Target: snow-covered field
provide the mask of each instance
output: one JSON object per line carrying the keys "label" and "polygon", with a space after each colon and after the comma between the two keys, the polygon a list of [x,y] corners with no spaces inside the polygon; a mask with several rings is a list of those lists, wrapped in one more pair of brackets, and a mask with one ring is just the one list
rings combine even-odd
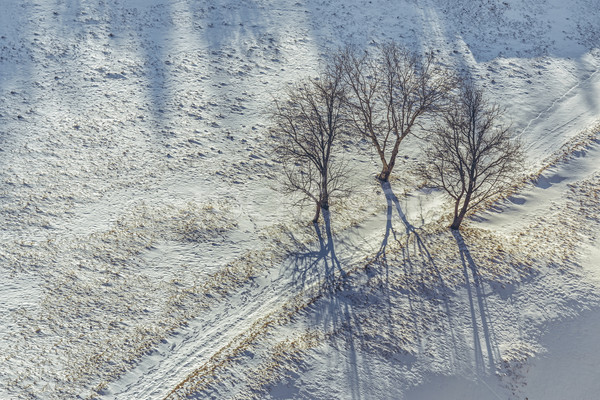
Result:
{"label": "snow-covered field", "polygon": [[[0,0],[0,399],[97,398],[114,399],[202,398],[401,399],[595,399],[600,390],[597,372],[600,362],[600,173],[600,1],[596,0],[400,0],[247,0],[53,0]],[[301,77],[314,75],[333,50],[346,42],[366,47],[394,39],[416,50],[432,49],[444,65],[471,73],[494,101],[503,105],[528,154],[524,177],[511,196],[475,213],[459,235],[446,230],[449,209],[438,195],[421,190],[411,170],[419,158],[419,139],[408,138],[390,186],[383,189],[375,180],[378,160],[364,141],[347,149],[354,166],[355,194],[332,207],[332,234],[322,225],[318,236],[310,221],[312,209],[300,209],[278,189],[269,135],[268,110],[278,92]]]}

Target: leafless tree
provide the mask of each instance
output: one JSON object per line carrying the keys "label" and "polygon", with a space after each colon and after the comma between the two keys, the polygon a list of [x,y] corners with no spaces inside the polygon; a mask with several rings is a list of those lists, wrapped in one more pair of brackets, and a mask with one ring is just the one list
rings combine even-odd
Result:
{"label": "leafless tree", "polygon": [[340,156],[338,143],[341,135],[347,133],[347,115],[345,103],[345,91],[339,70],[332,69],[318,78],[309,79],[289,89],[282,100],[276,101],[272,117],[273,123],[272,135],[278,142],[276,150],[278,160],[282,163],[284,176],[283,187],[287,192],[299,192],[316,204],[316,210],[313,222],[317,223],[322,210],[328,210],[332,198],[347,192],[347,165]]}
{"label": "leafless tree", "polygon": [[388,181],[395,164],[400,145],[404,138],[412,132],[415,126],[420,125],[424,115],[438,110],[449,92],[454,88],[455,80],[451,73],[437,64],[432,53],[428,53],[423,57],[395,43],[380,45],[374,52],[364,51],[348,46],[337,55],[335,64],[341,69],[345,83],[348,87],[348,103],[354,128],[371,141],[379,156],[382,164],[382,169],[378,177],[381,181]]}
{"label": "leafless tree", "polygon": [[459,94],[453,106],[444,113],[441,122],[437,124],[432,134],[426,151],[428,165],[420,171],[432,186],[443,190],[454,200],[454,217],[450,229],[458,230],[466,214],[475,207],[503,192],[513,183],[517,169],[523,159],[522,145],[517,140],[511,140],[509,127],[500,123],[504,110],[497,105],[488,102],[481,89],[476,88],[473,82],[466,78],[461,81]]}

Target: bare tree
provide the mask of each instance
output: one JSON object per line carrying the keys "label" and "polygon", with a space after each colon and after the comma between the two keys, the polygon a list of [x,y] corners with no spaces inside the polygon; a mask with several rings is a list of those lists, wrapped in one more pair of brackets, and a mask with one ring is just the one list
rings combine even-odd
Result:
{"label": "bare tree", "polygon": [[284,182],[284,189],[289,192],[299,192],[316,204],[316,210],[313,222],[317,223],[322,210],[328,210],[331,198],[348,191],[345,189],[347,165],[340,156],[338,150],[338,143],[341,135],[346,133],[347,118],[344,98],[345,93],[340,74],[335,69],[317,78],[308,79],[288,90],[282,101],[276,101],[272,117],[274,124],[272,135],[279,142],[276,148],[278,159],[283,164]]}
{"label": "bare tree", "polygon": [[370,139],[380,158],[383,167],[378,177],[381,181],[388,181],[395,164],[401,141],[411,133],[415,125],[420,125],[422,117],[427,114],[438,110],[449,92],[454,88],[455,80],[451,73],[437,65],[431,52],[422,57],[395,43],[389,43],[378,47],[374,53],[366,51],[361,52],[354,47],[347,47],[337,55],[335,64],[340,68],[349,91],[348,102],[354,127],[365,137]]}
{"label": "bare tree", "polygon": [[476,88],[471,80],[465,79],[461,83],[461,89],[454,105],[443,114],[442,122],[438,123],[431,135],[429,145],[426,151],[428,164],[421,172],[432,186],[443,190],[454,200],[454,217],[450,229],[458,230],[466,214],[474,208],[508,189],[514,181],[516,170],[523,159],[522,145],[517,140],[511,140],[509,127],[501,124],[500,120],[503,115],[503,109],[485,99],[482,90]]}

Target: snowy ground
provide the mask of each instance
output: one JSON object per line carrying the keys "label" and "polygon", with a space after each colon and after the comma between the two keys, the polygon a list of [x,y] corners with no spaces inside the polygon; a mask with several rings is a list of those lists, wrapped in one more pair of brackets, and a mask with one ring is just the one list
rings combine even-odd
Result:
{"label": "snowy ground", "polygon": [[[600,327],[600,72],[600,3],[596,0],[419,1],[213,0],[2,1],[0,9],[0,271],[0,398],[311,398],[388,398],[591,399],[600,389],[595,373],[600,355],[595,333]],[[380,188],[373,179],[378,163],[365,143],[348,150],[355,163],[356,194],[335,206],[331,218],[333,234],[323,225],[318,237],[307,215],[278,193],[277,166],[271,159],[266,111],[279,90],[300,77],[313,74],[331,50],[348,41],[366,47],[392,38],[416,49],[433,49],[445,64],[471,73],[496,101],[506,107],[516,135],[524,141],[528,155],[524,181],[511,197],[477,213],[456,237],[445,229],[447,210],[438,195],[420,191],[408,171],[418,158],[418,140],[409,139],[390,188]]]}

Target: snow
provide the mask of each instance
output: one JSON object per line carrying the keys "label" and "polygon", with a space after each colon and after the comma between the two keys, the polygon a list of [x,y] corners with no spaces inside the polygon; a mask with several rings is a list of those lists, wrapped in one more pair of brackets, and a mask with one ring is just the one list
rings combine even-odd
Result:
{"label": "snow", "polygon": [[[452,398],[592,398],[599,388],[594,373],[600,351],[596,338],[600,293],[600,145],[600,37],[598,0],[527,0],[523,1],[373,0],[329,1],[311,0],[195,1],[189,0],[3,1],[0,14],[0,299],[0,398],[384,398],[407,399]],[[440,193],[424,191],[409,170],[419,161],[419,138],[407,138],[390,187],[381,187],[373,180],[379,162],[365,141],[347,149],[354,165],[355,195],[332,207],[331,225],[321,224],[319,236],[309,221],[313,210],[299,208],[279,191],[268,130],[268,109],[274,97],[291,82],[315,73],[337,47],[347,42],[368,46],[395,39],[413,48],[433,50],[443,64],[471,74],[506,111],[515,133],[527,147],[526,177],[511,196],[475,213],[458,236],[445,230],[449,210]]]}

